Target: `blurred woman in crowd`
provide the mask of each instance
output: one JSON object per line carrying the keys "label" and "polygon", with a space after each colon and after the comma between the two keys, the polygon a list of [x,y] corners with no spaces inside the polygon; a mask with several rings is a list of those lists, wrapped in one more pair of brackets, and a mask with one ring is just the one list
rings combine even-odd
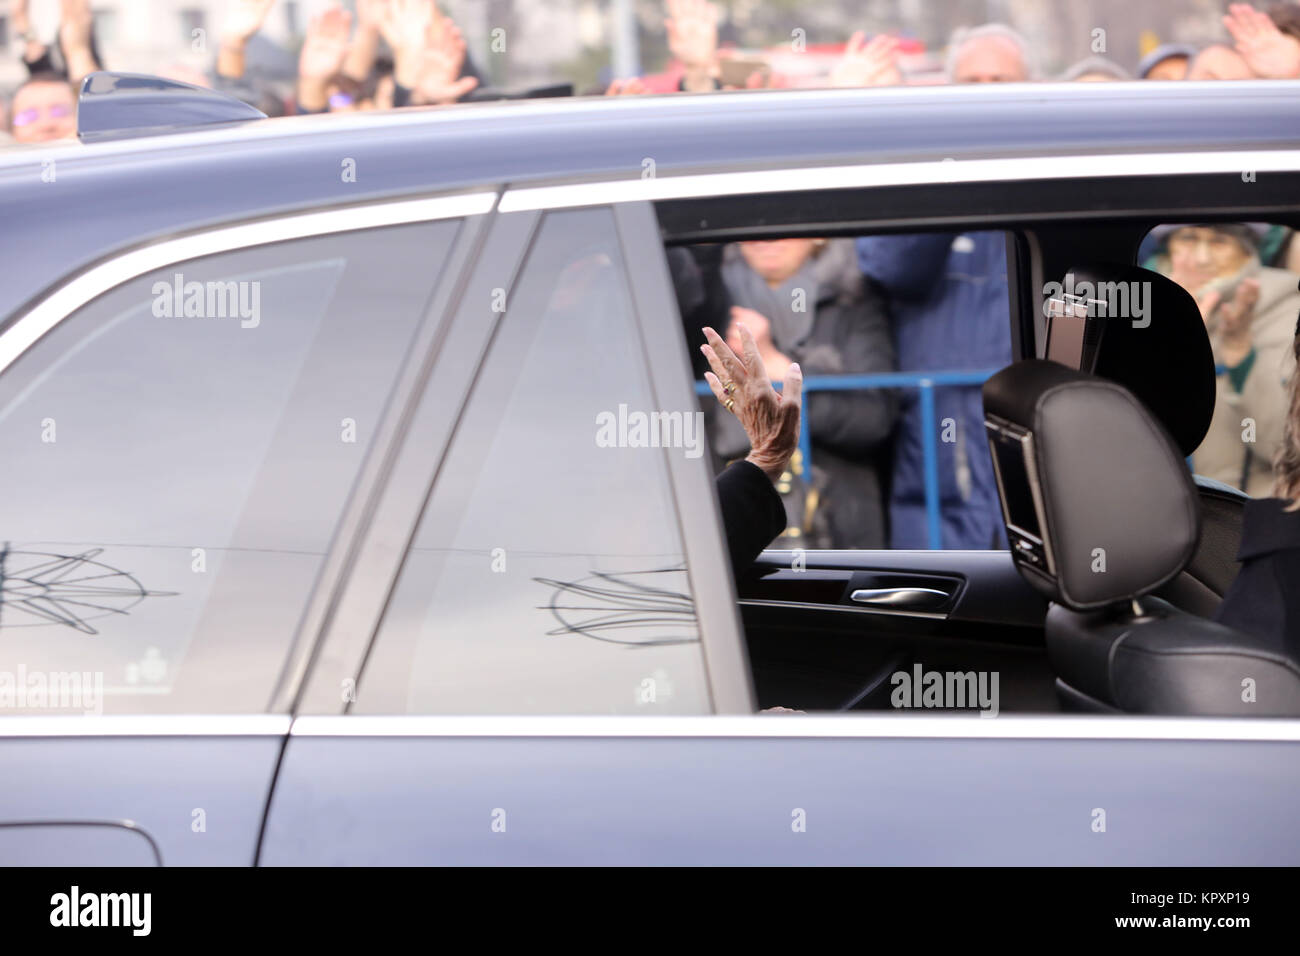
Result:
{"label": "blurred woman in crowd", "polygon": [[1195,296],[1208,328],[1218,372],[1215,414],[1206,438],[1192,457],[1196,472],[1233,485],[1254,496],[1269,495],[1274,480],[1273,459],[1279,447],[1287,414],[1289,381],[1294,374],[1292,351],[1293,327],[1300,304],[1296,273],[1260,265],[1259,248],[1268,227],[1258,224],[1219,224],[1166,226],[1157,231],[1166,250],[1164,272]]}
{"label": "blurred woman in crowd", "polygon": [[[743,323],[752,333],[769,379],[783,381],[792,363],[798,363],[807,376],[893,371],[894,353],[882,298],[857,269],[853,241],[797,238],[737,243],[723,249],[720,276],[730,303],[727,339],[734,351],[741,351],[737,323]],[[897,396],[890,390],[826,391],[810,394],[804,403],[813,454],[811,475],[799,455],[776,485],[784,498],[790,524],[779,546],[870,549],[887,547],[882,475],[887,473],[887,449],[897,410]],[[750,445],[735,418],[714,416],[710,429],[714,452],[726,461],[745,456]]]}
{"label": "blurred woman in crowd", "polygon": [[[1275,462],[1275,482],[1271,492],[1273,497],[1247,502],[1244,514],[1241,542],[1238,555],[1243,567],[1224,598],[1216,619],[1230,626],[1277,642],[1277,650],[1300,659],[1300,553],[1300,377],[1291,375],[1284,430]],[[1300,360],[1300,320],[1296,322],[1289,349],[1292,366]]]}

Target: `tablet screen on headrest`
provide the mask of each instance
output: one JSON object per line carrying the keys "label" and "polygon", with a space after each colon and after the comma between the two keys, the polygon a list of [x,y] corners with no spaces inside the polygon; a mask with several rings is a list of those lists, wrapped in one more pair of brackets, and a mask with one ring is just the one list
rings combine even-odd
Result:
{"label": "tablet screen on headrest", "polygon": [[1042,537],[1029,480],[1023,440],[1005,432],[990,428],[989,433],[1000,487],[1005,521],[1008,526],[1040,541]]}

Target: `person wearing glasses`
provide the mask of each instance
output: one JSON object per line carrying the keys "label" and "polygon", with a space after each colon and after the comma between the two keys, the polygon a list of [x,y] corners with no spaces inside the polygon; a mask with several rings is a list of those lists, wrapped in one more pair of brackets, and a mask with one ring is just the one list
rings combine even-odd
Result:
{"label": "person wearing glasses", "polygon": [[76,98],[74,90],[67,80],[53,73],[32,75],[14,94],[10,108],[9,131],[17,143],[41,143],[61,139],[74,138],[76,134]]}

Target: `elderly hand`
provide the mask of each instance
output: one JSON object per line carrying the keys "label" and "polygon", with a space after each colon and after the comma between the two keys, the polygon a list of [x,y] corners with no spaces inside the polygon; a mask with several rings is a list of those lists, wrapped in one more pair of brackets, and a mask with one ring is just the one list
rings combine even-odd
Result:
{"label": "elderly hand", "polygon": [[704,375],[716,398],[738,417],[750,441],[751,451],[746,460],[758,466],[775,482],[785,470],[798,444],[802,388],[802,374],[798,364],[791,364],[784,377],[783,391],[779,395],[772,385],[752,333],[742,324],[736,323],[743,349],[740,358],[711,327],[702,329],[709,343],[700,347],[712,370]]}

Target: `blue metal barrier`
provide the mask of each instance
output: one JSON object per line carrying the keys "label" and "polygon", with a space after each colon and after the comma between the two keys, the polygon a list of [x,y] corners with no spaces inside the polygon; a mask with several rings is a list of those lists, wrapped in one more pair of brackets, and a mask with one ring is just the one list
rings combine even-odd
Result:
{"label": "blue metal barrier", "polygon": [[[942,549],[942,530],[940,509],[936,415],[934,393],[935,387],[980,385],[995,373],[998,369],[976,370],[835,375],[812,376],[804,380],[803,388],[805,393],[821,391],[850,391],[889,388],[919,388],[923,447],[923,471],[928,547],[934,550]],[[804,480],[810,480],[811,462],[811,444],[806,415],[801,417],[799,445],[802,456]],[[696,383],[696,392],[703,396],[712,396],[707,382],[700,381]],[[779,390],[782,384],[775,381],[774,386]]]}

